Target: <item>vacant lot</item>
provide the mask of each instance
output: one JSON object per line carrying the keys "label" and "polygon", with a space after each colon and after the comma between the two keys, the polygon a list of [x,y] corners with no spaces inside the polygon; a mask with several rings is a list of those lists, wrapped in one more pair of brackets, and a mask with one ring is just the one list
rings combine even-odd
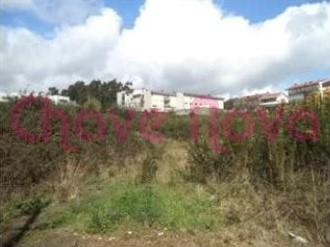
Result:
{"label": "vacant lot", "polygon": [[[323,106],[309,106],[320,115],[320,139],[316,142],[311,141],[299,142],[289,137],[283,121],[275,143],[269,142],[258,126],[250,139],[239,142],[222,141],[229,151],[225,154],[215,154],[209,146],[207,131],[207,117],[201,119],[201,138],[196,144],[189,140],[189,120],[187,116],[171,116],[161,128],[166,137],[166,141],[154,145],[143,139],[134,123],[126,143],[117,143],[113,130],[109,127],[106,142],[86,142],[73,138],[72,143],[81,149],[80,153],[65,153],[60,147],[60,125],[54,125],[53,138],[47,145],[39,143],[29,146],[11,134],[9,124],[9,105],[1,105],[3,126],[0,149],[2,158],[1,167],[1,215],[0,219],[1,241],[4,246],[45,246],[49,247],[84,246],[258,246],[295,246],[296,242],[307,242],[312,246],[328,246],[328,233],[330,225],[330,166],[329,157],[330,135],[329,130],[330,108],[329,101]],[[29,113],[22,117],[23,124],[38,133],[36,108]],[[244,126],[238,120],[233,127],[238,133]],[[302,123],[300,131],[309,131],[307,123]],[[88,123],[89,131],[95,131],[93,123]],[[270,112],[270,117],[276,117],[277,112]],[[68,109],[74,113],[78,109]],[[289,106],[287,112],[293,111]]]}

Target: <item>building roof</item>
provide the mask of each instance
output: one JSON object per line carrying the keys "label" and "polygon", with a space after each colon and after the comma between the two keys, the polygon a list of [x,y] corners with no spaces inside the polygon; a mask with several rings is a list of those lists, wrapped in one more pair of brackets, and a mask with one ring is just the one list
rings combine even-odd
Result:
{"label": "building roof", "polygon": [[266,92],[267,93],[257,94],[249,95],[238,97],[228,99],[226,102],[237,101],[239,100],[252,101],[268,98],[277,97],[281,95],[288,96],[285,93],[281,92],[272,93]]}
{"label": "building roof", "polygon": [[269,92],[265,92],[267,93],[258,94],[248,95],[240,97],[239,99],[242,99],[248,101],[258,100],[264,96],[270,94]]}
{"label": "building roof", "polygon": [[223,99],[225,98],[216,96],[208,95],[195,94],[191,93],[182,93],[186,96],[201,98],[210,99],[221,100],[225,100]]}
{"label": "building roof", "polygon": [[170,93],[162,91],[151,91],[151,94],[161,95],[166,96],[175,96],[175,95],[174,91],[173,93]]}
{"label": "building roof", "polygon": [[[209,99],[220,100],[224,100],[224,98],[222,97],[214,96],[210,95],[206,95],[190,93],[183,93],[184,96],[187,96],[201,98]],[[171,92],[159,91],[151,90],[151,92],[152,94],[168,96],[176,96],[176,92]]]}
{"label": "building roof", "polygon": [[278,92],[276,93],[267,93],[262,96],[261,99],[265,99],[274,98],[278,97],[282,95],[287,96],[287,95],[282,92]]}
{"label": "building roof", "polygon": [[328,83],[330,80],[330,79],[320,79],[322,80],[317,80],[304,82],[300,83],[296,83],[289,87],[288,90],[292,90],[304,88],[312,86],[316,86],[320,84],[318,83]]}

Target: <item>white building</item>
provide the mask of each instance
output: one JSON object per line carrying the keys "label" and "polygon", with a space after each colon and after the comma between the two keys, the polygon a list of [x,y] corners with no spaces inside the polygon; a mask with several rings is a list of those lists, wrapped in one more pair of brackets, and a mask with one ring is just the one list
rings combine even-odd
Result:
{"label": "white building", "polygon": [[[50,100],[55,104],[57,105],[60,104],[76,104],[72,101],[71,101],[69,97],[60,95],[48,95],[43,93],[39,93],[37,96],[47,97]],[[31,94],[25,93],[6,93],[0,92],[0,102],[8,102],[10,98],[11,99],[18,99],[24,96],[28,96]],[[31,93],[35,96],[36,94]]]}
{"label": "white building", "polygon": [[132,108],[141,111],[147,110],[148,111],[153,109],[158,111],[165,112],[169,112],[171,111],[179,113],[189,113],[190,109],[197,108],[206,108],[215,107],[220,109],[224,109],[224,98],[207,95],[201,95],[185,93],[176,92],[170,93],[160,91],[156,91],[145,89],[134,89],[131,93],[127,93],[124,91],[117,93],[117,106],[125,108]]}
{"label": "white building", "polygon": [[266,92],[267,93],[248,95],[244,96],[230,99],[226,101],[226,110],[237,109],[254,110],[258,108],[259,106],[266,107],[275,107],[279,105],[288,103],[289,101],[288,97],[285,93],[279,92],[274,93]]}
{"label": "white building", "polygon": [[0,92],[0,102],[7,102],[8,101],[7,96],[7,94],[2,92]]}
{"label": "white building", "polygon": [[281,92],[277,93],[268,93],[261,96],[259,105],[261,106],[268,107],[274,107],[281,104],[285,104],[289,102],[289,99],[287,95]]}
{"label": "white building", "polygon": [[296,84],[288,88],[289,97],[289,101],[291,102],[303,100],[309,95],[315,92],[319,92],[321,96],[322,97],[323,97],[323,93],[325,89],[330,88],[330,79],[323,79],[325,80],[310,81],[302,83]]}
{"label": "white building", "polygon": [[50,99],[53,103],[57,105],[60,104],[73,104],[75,103],[71,101],[69,97],[60,95],[47,95],[46,97]]}
{"label": "white building", "polygon": [[7,102],[11,99],[17,99],[23,96],[24,96],[24,94],[20,92],[21,93],[8,93],[0,92],[0,102]]}

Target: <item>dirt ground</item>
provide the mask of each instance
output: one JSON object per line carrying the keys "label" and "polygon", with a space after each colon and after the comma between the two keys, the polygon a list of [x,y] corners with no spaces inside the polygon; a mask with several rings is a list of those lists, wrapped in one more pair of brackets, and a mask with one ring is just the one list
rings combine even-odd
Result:
{"label": "dirt ground", "polygon": [[[147,228],[134,231],[120,231],[116,232],[111,235],[91,235],[73,231],[72,229],[52,229],[42,230],[37,220],[26,227],[26,223],[31,217],[24,216],[13,220],[8,226],[1,229],[0,240],[0,247],[305,247],[329,247],[326,245],[316,245],[312,243],[304,244],[297,243],[292,239],[290,239],[286,231],[280,232],[275,229],[266,229],[255,224],[245,224],[229,226],[217,232],[188,232],[184,231],[174,232],[169,231],[165,228],[161,230]],[[9,239],[10,239],[15,241],[7,241]]]}
{"label": "dirt ground", "polygon": [[232,247],[237,246],[246,247],[250,246],[257,247],[277,247],[292,246],[289,240],[281,239],[272,240],[268,239],[264,241],[260,240],[239,240],[239,235],[237,239],[233,239],[228,236],[223,236],[220,234],[212,233],[196,234],[198,235],[165,233],[155,232],[143,235],[139,235],[132,233],[128,233],[121,236],[108,236],[86,235],[60,230],[56,231],[40,232],[29,235],[16,246],[21,247],[99,247],[155,247],[153,246],[162,247]]}

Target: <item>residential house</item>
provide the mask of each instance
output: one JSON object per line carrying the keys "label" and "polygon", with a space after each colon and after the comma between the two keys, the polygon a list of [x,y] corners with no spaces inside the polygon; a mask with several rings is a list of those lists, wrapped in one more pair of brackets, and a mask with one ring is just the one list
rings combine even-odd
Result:
{"label": "residential house", "polygon": [[238,108],[238,109],[253,110],[260,106],[267,107],[276,107],[276,106],[284,103],[288,103],[288,96],[285,94],[281,92],[277,93],[272,93],[266,92],[268,93],[249,95],[235,98],[227,100],[225,104],[226,104],[226,109],[229,109],[227,110]]}
{"label": "residential house", "polygon": [[[49,99],[55,104],[57,105],[60,104],[76,104],[72,101],[71,101],[69,97],[60,95],[48,95],[44,93],[38,93],[37,96],[47,97]],[[24,96],[28,96],[29,94],[25,92],[25,93],[20,92],[18,93],[6,93],[0,92],[0,102],[8,102],[10,98],[11,99],[18,99]],[[34,93],[30,93],[33,95],[35,95]]]}
{"label": "residential house", "polygon": [[285,93],[280,92],[278,93],[268,93],[263,95],[260,99],[260,101],[259,106],[270,107],[276,107],[276,106],[281,104],[285,104],[289,102],[289,98],[288,97]]}
{"label": "residential house", "polygon": [[297,83],[288,88],[289,100],[291,102],[299,101],[303,100],[309,95],[313,93],[318,92],[320,93],[321,97],[323,97],[323,92],[328,88],[330,88],[330,78],[328,79],[318,80],[314,81],[310,81],[301,83]]}

